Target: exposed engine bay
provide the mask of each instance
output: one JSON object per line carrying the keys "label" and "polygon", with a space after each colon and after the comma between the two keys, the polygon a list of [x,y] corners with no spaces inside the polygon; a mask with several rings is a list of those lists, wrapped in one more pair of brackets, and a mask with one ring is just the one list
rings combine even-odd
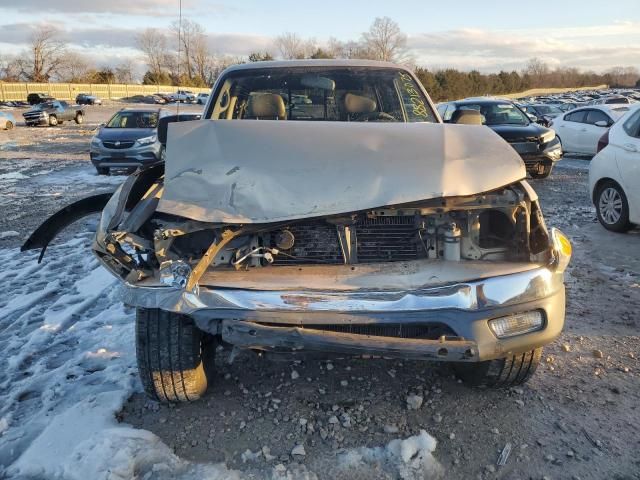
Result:
{"label": "exposed engine bay", "polygon": [[[516,183],[491,192],[465,197],[426,200],[418,203],[294,221],[241,225],[210,224],[154,211],[162,188],[162,176],[152,182],[153,173],[146,173],[136,182],[132,182],[130,192],[122,192],[114,215],[103,239],[97,239],[95,251],[114,273],[131,283],[150,277],[158,277],[163,284],[192,289],[206,270],[213,269],[217,271],[304,265],[339,264],[353,265],[417,260],[526,262],[547,260],[549,239],[537,202],[530,200],[526,183]],[[134,205],[130,211],[126,211],[126,205]]]}

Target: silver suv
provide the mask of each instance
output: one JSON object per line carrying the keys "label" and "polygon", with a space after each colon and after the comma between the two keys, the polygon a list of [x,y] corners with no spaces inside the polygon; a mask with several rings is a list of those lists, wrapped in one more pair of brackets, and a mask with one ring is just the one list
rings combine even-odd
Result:
{"label": "silver suv", "polygon": [[153,163],[164,158],[164,148],[158,140],[157,129],[159,119],[168,115],[167,111],[160,109],[121,109],[107,123],[101,126],[97,134],[93,137],[90,147],[90,159],[99,174],[107,174],[112,169],[133,169],[143,165]]}

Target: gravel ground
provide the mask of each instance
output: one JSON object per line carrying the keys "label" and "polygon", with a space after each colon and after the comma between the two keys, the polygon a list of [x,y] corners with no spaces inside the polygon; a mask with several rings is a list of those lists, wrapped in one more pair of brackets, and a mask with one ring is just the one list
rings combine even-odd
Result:
{"label": "gravel ground", "polygon": [[[434,455],[443,467],[445,478],[564,479],[640,479],[640,448],[639,379],[640,233],[637,229],[625,235],[609,233],[598,224],[586,190],[588,159],[565,158],[549,179],[531,182],[540,197],[547,225],[559,227],[573,239],[574,257],[567,273],[567,319],[563,336],[545,349],[544,360],[533,380],[521,388],[499,391],[468,388],[457,382],[449,366],[377,359],[323,358],[280,359],[243,353],[228,365],[226,352],[220,352],[217,376],[204,400],[190,405],[164,406],[135,394],[119,415],[119,420],[155,433],[181,457],[198,462],[223,462],[250,475],[281,463],[286,466],[291,478],[393,478],[381,471],[338,471],[335,467],[336,452],[355,447],[374,447],[427,430],[438,442]],[[40,222],[62,206],[91,193],[113,190],[124,177],[98,177],[88,159],[88,145],[93,129],[111,115],[117,107],[90,107],[85,125],[66,124],[58,128],[17,128],[0,136],[0,247],[17,247]],[[497,458],[508,443],[513,448],[505,466],[496,466]],[[292,455],[293,448],[302,445],[305,455]]]}

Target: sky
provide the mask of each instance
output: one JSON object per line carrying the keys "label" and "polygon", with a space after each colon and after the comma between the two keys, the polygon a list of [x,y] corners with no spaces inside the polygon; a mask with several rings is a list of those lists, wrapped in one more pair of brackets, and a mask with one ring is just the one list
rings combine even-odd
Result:
{"label": "sky", "polygon": [[[564,0],[527,2],[496,0],[419,1],[407,0],[325,0],[312,2],[297,0],[183,0],[183,17],[199,22],[207,30],[212,50],[221,55],[245,56],[254,51],[267,50],[277,54],[272,41],[282,32],[294,32],[305,38],[314,37],[320,45],[332,36],[344,41],[359,39],[377,17],[387,16],[393,19],[408,36],[408,52],[418,65],[430,68],[454,67],[463,70],[477,69],[484,72],[521,69],[529,58],[538,57],[553,66],[567,66],[600,72],[615,66],[640,66],[640,0],[617,0],[610,2],[587,0]],[[166,28],[178,17],[180,0],[0,0],[0,55],[16,55],[25,50],[33,25],[48,23],[60,27],[73,49],[90,56],[98,66],[113,64],[125,59],[143,63],[144,59],[136,48],[135,35],[146,27]]]}

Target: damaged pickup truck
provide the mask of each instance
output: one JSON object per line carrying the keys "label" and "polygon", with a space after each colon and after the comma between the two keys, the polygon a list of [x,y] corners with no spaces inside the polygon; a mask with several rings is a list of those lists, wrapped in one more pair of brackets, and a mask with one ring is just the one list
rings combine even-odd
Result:
{"label": "damaged pickup truck", "polygon": [[166,161],[143,169],[128,177],[113,196],[85,199],[56,214],[35,232],[23,248],[45,248],[57,231],[83,214],[103,210],[93,248],[103,265],[124,283],[124,302],[137,308],[136,340],[139,371],[146,393],[162,401],[194,401],[205,393],[219,344],[260,352],[287,353],[305,351],[451,362],[460,377],[471,385],[510,386],[527,381],[538,367],[543,346],[561,334],[565,311],[563,275],[571,257],[571,244],[559,230],[546,228],[535,192],[525,180],[525,166],[512,148],[490,129],[466,125],[443,125],[422,85],[408,69],[386,63],[355,61],[262,62],[235,66],[220,74],[201,119],[169,125]]}

